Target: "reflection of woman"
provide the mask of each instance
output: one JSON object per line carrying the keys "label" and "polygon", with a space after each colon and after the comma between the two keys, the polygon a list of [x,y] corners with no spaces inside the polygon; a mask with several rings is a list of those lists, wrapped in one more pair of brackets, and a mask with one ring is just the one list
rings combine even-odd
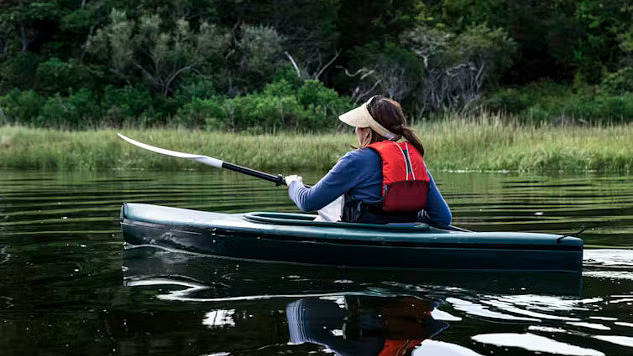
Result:
{"label": "reflection of woman", "polygon": [[315,298],[304,298],[289,304],[286,311],[291,342],[296,343],[308,342],[327,346],[339,355],[370,356],[401,356],[410,355],[415,347],[419,346],[424,339],[432,337],[448,327],[447,323],[433,319],[430,314],[435,305],[423,300],[411,297],[395,298],[356,296],[344,296],[345,307],[340,306],[334,300]]}
{"label": "reflection of woman", "polygon": [[411,129],[405,126],[405,118],[398,102],[376,96],[363,105],[340,116],[340,120],[354,127],[359,145],[359,149],[349,152],[340,159],[324,178],[311,188],[303,186],[301,176],[287,176],[286,181],[289,188],[289,196],[303,211],[313,211],[321,209],[341,196],[345,198],[340,216],[333,219],[342,221],[376,223],[426,221],[438,226],[450,225],[452,217],[449,208],[436,186],[423,161],[424,149],[420,141]]}

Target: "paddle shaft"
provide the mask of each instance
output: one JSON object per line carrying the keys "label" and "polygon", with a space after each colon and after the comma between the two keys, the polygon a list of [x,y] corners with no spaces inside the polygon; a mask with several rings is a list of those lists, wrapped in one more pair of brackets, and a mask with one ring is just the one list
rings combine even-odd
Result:
{"label": "paddle shaft", "polygon": [[277,186],[286,185],[284,178],[281,174],[275,175],[259,171],[245,167],[226,162],[222,162],[221,168],[227,169],[233,171],[248,175],[276,183]]}

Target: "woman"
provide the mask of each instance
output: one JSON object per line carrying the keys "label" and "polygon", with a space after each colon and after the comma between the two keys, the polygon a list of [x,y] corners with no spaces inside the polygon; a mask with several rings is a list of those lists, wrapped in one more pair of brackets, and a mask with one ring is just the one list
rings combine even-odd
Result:
{"label": "woman", "polygon": [[[289,192],[289,196],[302,211],[315,211],[323,208],[342,196],[344,202],[340,220],[349,222],[370,223],[382,223],[424,221],[436,226],[445,226],[450,225],[452,217],[450,210],[423,163],[424,148],[412,130],[405,126],[405,117],[398,102],[374,95],[367,103],[340,116],[340,120],[349,125],[355,127],[359,148],[344,155],[330,171],[317,184],[310,188],[304,186],[300,176],[293,175],[285,177]],[[406,141],[398,142],[403,137]]]}

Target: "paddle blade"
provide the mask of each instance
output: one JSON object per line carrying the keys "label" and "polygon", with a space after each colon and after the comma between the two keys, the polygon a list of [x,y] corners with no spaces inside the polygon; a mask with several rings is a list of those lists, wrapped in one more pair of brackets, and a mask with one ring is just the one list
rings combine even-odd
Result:
{"label": "paddle blade", "polygon": [[223,161],[207,156],[181,152],[165,149],[153,146],[134,140],[119,133],[117,133],[118,136],[129,143],[141,148],[154,152],[161,154],[180,158],[184,158],[192,160],[211,166],[218,168],[222,168]]}

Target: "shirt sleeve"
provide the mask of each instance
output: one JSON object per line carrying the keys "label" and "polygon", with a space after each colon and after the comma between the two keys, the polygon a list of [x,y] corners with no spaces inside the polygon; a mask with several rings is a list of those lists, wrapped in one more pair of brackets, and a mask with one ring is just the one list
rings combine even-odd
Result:
{"label": "shirt sleeve", "polygon": [[310,188],[297,181],[291,182],[288,193],[291,200],[303,211],[309,212],[319,210],[343,194],[356,185],[358,177],[355,173],[360,162],[348,153],[340,159],[334,167],[316,184]]}
{"label": "shirt sleeve", "polygon": [[430,180],[425,211],[430,221],[431,225],[440,226],[447,226],[451,224],[452,220],[452,214],[448,205],[436,185],[433,178],[428,172]]}

